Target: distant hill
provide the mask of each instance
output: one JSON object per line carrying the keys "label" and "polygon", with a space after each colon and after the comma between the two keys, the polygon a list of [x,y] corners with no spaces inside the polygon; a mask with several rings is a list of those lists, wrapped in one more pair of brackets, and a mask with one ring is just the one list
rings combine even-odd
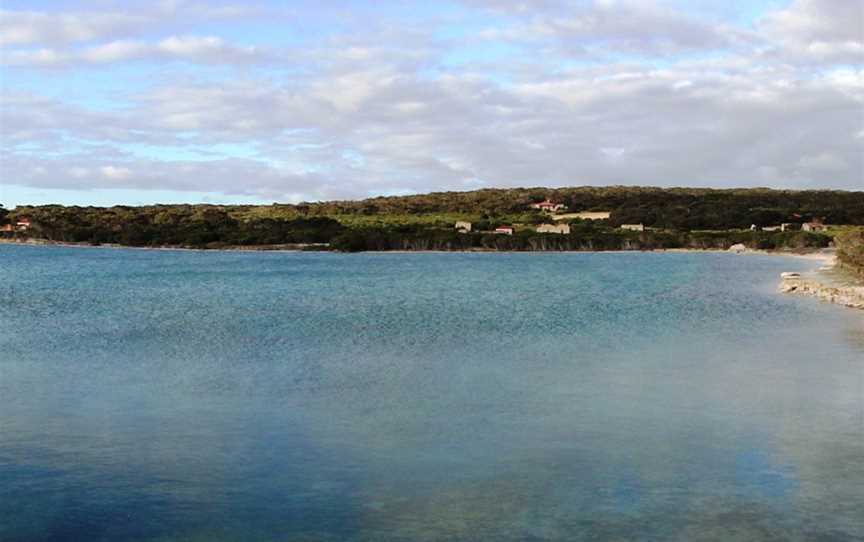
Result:
{"label": "distant hill", "polygon": [[[0,209],[0,226],[27,218],[33,225],[24,231],[4,232],[3,236],[39,238],[62,242],[109,243],[138,246],[182,246],[207,247],[323,243],[348,250],[429,249],[554,250],[671,248],[675,247],[724,248],[735,242],[759,248],[825,246],[831,237],[803,232],[749,232],[751,226],[764,227],[788,223],[799,224],[816,219],[828,224],[864,225],[864,192],[820,190],[814,191],[773,190],[760,188],[727,190],[612,186],[600,187],[487,189],[467,192],[444,192],[407,196],[379,197],[356,201],[260,205],[169,205],[97,207],[20,206],[10,212]],[[572,227],[571,234],[557,236],[535,232],[536,225],[553,219],[530,205],[545,200],[565,205],[570,216],[579,211],[604,211],[610,213],[608,220],[566,219]],[[501,225],[517,225],[515,235],[506,239],[484,234]],[[472,234],[460,235],[452,228],[457,220],[474,224]],[[623,232],[617,227],[623,224],[643,224],[646,232]]]}
{"label": "distant hill", "polygon": [[754,223],[758,226],[817,218],[836,224],[864,224],[864,192],[821,190],[803,191],[775,190],[764,188],[736,189],[665,188],[649,187],[610,186],[603,187],[485,189],[465,192],[441,192],[419,195],[371,198],[359,201],[337,201],[293,206],[301,212],[324,215],[353,214],[421,214],[450,213],[506,215],[524,212],[531,203],[546,199],[565,204],[570,211],[613,211],[612,221],[619,223],[642,223],[648,226],[682,229],[712,229],[745,228]]}

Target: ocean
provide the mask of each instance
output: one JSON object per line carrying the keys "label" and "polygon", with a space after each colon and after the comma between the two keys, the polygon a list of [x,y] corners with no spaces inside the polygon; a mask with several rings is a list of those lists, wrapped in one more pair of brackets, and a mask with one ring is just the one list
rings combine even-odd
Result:
{"label": "ocean", "polygon": [[18,541],[523,540],[864,540],[864,318],[862,312],[776,292],[780,271],[810,271],[820,264],[790,257],[705,253],[387,253],[365,254],[168,251],[0,245],[0,541]]}

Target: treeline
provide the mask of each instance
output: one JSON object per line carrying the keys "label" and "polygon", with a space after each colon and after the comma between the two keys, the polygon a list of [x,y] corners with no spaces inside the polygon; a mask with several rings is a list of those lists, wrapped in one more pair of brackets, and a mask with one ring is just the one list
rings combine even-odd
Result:
{"label": "treeline", "polygon": [[832,239],[826,235],[801,231],[789,232],[736,231],[720,232],[689,232],[655,231],[636,232],[608,229],[598,229],[591,231],[575,231],[568,235],[544,234],[528,231],[519,232],[512,236],[486,233],[470,233],[464,234],[439,230],[395,231],[382,228],[367,228],[347,231],[331,241],[331,248],[347,252],[404,250],[408,251],[421,250],[460,251],[470,250],[545,251],[598,251],[621,250],[694,249],[714,249],[725,250],[736,244],[742,244],[750,248],[764,250],[818,248],[827,247]]}
{"label": "treeline", "polygon": [[[368,199],[361,201],[260,205],[169,205],[97,207],[20,206],[10,212],[0,207],[0,224],[29,218],[31,229],[3,235],[36,237],[60,242],[146,246],[210,247],[329,243],[337,250],[604,250],[670,248],[725,248],[738,242],[754,248],[798,248],[827,245],[829,237],[798,232],[750,232],[750,225],[767,226],[787,222],[798,223],[821,218],[828,224],[864,224],[864,192],[826,191],[783,191],[763,189],[720,190],[679,188],[669,189],[633,187],[581,187],[553,189],[539,188],[497,189]],[[572,235],[536,234],[529,226],[550,220],[549,216],[529,208],[530,204],[547,198],[567,205],[569,212],[611,210],[609,221],[571,221]],[[501,225],[524,224],[513,237],[478,233],[459,235],[452,230],[455,220],[471,221],[475,230],[490,230]],[[641,234],[616,229],[621,223],[642,224],[652,229]]]}
{"label": "treeline", "polygon": [[774,190],[761,188],[720,190],[712,189],[636,187],[613,186],[609,187],[537,188],[490,189],[467,192],[443,192],[420,195],[372,198],[360,201],[343,201],[303,204],[289,207],[302,214],[321,215],[431,214],[458,213],[473,215],[499,216],[522,213],[530,204],[547,198],[566,205],[571,212],[599,210],[612,212],[610,224],[639,223],[652,227],[680,230],[748,228],[752,223],[761,226],[820,219],[827,223],[864,225],[864,192],[820,190],[806,191]]}
{"label": "treeline", "polygon": [[[644,250],[677,248],[724,249],[739,243],[755,249],[797,249],[829,246],[830,236],[800,231],[774,232],[752,231],[705,231],[649,230],[638,232],[615,229],[604,222],[574,221],[570,235],[538,233],[529,228],[519,229],[513,236],[480,232],[458,233],[451,227],[437,227],[426,224],[386,224],[373,227],[347,227],[331,217],[303,216],[288,218],[235,217],[223,207],[203,205],[174,205],[166,206],[94,208],[47,206],[20,208],[9,215],[18,218],[27,217],[33,224],[28,231],[14,234],[60,242],[138,246],[169,246],[211,248],[295,244],[329,244],[331,249],[344,251],[431,250],[453,251],[470,250],[558,251],[569,250]],[[491,228],[495,223],[480,221],[476,225]]]}
{"label": "treeline", "polygon": [[14,214],[19,217],[27,217],[33,224],[25,235],[60,242],[100,244],[118,244],[130,246],[162,246],[217,247],[232,245],[308,244],[326,243],[346,229],[338,221],[325,217],[300,217],[289,219],[257,218],[238,219],[222,208],[204,205],[172,205],[168,206],[129,207],[122,206],[109,208],[48,206],[17,208]]}

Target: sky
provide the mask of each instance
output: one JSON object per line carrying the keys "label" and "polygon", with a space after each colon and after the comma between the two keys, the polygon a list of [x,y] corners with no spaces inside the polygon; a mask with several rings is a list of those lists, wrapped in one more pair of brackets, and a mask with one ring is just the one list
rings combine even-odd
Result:
{"label": "sky", "polygon": [[0,203],[8,207],[24,204],[260,203],[314,201],[493,187],[619,185],[864,189],[864,0],[461,0],[444,1],[321,0],[210,2],[198,0],[127,1],[103,0],[0,0]]}

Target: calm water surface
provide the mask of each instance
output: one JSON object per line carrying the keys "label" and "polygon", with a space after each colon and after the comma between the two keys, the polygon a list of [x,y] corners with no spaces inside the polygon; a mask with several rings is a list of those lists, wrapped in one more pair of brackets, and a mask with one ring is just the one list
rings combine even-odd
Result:
{"label": "calm water surface", "polygon": [[776,257],[715,254],[331,254],[176,252],[0,246],[0,540],[176,541],[251,540],[864,540],[864,314],[810,299],[774,294],[780,271],[813,269],[809,261]]}

